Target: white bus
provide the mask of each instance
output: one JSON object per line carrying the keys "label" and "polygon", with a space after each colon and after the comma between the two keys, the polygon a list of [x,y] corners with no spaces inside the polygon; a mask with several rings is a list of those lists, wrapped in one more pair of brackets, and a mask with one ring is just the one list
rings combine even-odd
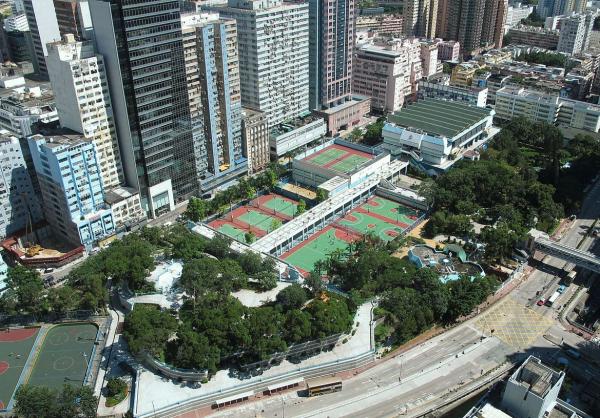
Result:
{"label": "white bus", "polygon": [[552,296],[547,300],[546,300],[545,304],[548,306],[552,306],[556,300],[557,300],[560,295],[561,294],[557,291],[552,294]]}

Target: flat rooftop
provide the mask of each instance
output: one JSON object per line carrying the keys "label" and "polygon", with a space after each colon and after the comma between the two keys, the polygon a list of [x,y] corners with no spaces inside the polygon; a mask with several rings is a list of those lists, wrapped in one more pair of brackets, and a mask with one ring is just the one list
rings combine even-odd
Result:
{"label": "flat rooftop", "polygon": [[360,151],[338,144],[332,144],[318,151],[301,159],[304,162],[316,166],[333,170],[342,174],[347,174],[364,165],[375,158],[375,155]]}
{"label": "flat rooftop", "polygon": [[491,110],[455,102],[450,102],[432,99],[425,99],[412,104],[389,116],[388,121],[402,127],[418,129],[432,135],[444,136],[451,139],[473,125],[490,115]]}

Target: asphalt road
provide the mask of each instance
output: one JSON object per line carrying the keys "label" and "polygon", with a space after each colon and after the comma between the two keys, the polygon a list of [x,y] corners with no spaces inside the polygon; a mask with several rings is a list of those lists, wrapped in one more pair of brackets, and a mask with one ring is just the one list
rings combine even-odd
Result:
{"label": "asphalt road", "polygon": [[353,378],[344,381],[343,391],[309,399],[296,393],[288,393],[278,397],[269,398],[215,414],[220,417],[342,417],[383,417],[417,410],[435,400],[439,400],[442,396],[451,394],[453,390],[493,369],[505,361],[506,356],[513,353],[513,349],[493,336],[481,339],[482,333],[469,325],[463,325],[416,347],[400,356],[389,360]]}

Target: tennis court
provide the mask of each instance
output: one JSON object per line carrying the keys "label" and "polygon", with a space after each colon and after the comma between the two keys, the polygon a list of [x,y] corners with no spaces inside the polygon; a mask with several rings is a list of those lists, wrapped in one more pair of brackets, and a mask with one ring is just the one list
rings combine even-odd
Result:
{"label": "tennis court", "polygon": [[8,407],[9,403],[13,396],[24,368],[25,367],[36,339],[39,332],[39,328],[25,328],[21,329],[0,330],[0,411]]}
{"label": "tennis court", "polygon": [[249,231],[246,231],[239,229],[233,225],[225,221],[218,220],[212,225],[216,230],[238,241],[247,243],[245,238],[245,234]]}
{"label": "tennis court", "polygon": [[254,199],[252,203],[256,203],[257,207],[269,211],[273,211],[273,214],[279,217],[285,217],[292,219],[295,215],[297,210],[298,202],[282,196],[274,194],[268,194]]}
{"label": "tennis court", "polygon": [[293,219],[297,209],[298,202],[276,194],[271,193],[254,199],[248,204],[237,208],[225,214],[220,218],[210,222],[208,225],[214,229],[238,241],[246,243],[245,234],[251,232],[256,238],[260,238],[271,232],[287,221]]}
{"label": "tennis court", "polygon": [[403,228],[399,226],[369,215],[368,213],[362,213],[357,211],[353,211],[338,222],[343,228],[349,228],[357,232],[365,235],[371,233],[385,241],[390,241],[400,235],[407,225]]}
{"label": "tennis court", "polygon": [[313,270],[317,261],[326,259],[331,253],[337,250],[347,250],[348,244],[360,238],[360,234],[350,231],[346,231],[331,225],[330,225],[312,236],[289,251],[281,256],[281,258],[298,268],[302,274],[306,275]]}
{"label": "tennis court", "polygon": [[320,167],[327,168],[342,173],[348,173],[363,165],[366,162],[374,158],[373,155],[338,144],[333,144],[305,158],[304,161]]}
{"label": "tennis court", "polygon": [[45,337],[27,383],[34,385],[40,385],[59,390],[65,383],[79,386],[83,383],[92,353],[98,330],[97,326],[92,323],[77,323],[75,324],[63,324],[55,326],[49,330]]}

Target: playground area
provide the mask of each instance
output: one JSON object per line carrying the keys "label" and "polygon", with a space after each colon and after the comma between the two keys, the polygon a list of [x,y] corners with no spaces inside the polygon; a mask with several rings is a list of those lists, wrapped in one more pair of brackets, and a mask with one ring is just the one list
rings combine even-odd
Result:
{"label": "playground area", "polygon": [[225,214],[220,218],[213,221],[207,224],[216,230],[232,238],[241,242],[248,243],[246,239],[246,234],[251,233],[257,238],[261,238],[276,229],[284,223],[292,219],[296,213],[298,202],[288,198],[275,194],[267,194],[254,199],[246,205],[237,208]]}
{"label": "playground area", "polygon": [[54,326],[47,332],[27,383],[34,385],[42,385],[54,389],[60,389],[66,383],[80,386],[83,382],[93,353],[94,344],[99,329],[94,323],[76,323],[74,324],[63,324]]}
{"label": "playground area", "polygon": [[353,210],[337,222],[337,226],[343,229],[350,229],[363,235],[371,233],[385,241],[391,241],[415,223],[422,214],[419,210],[408,207],[399,203],[382,197],[377,196],[370,199],[366,202]]}
{"label": "playground area", "polygon": [[349,231],[330,225],[313,235],[309,238],[282,255],[280,258],[297,267],[304,276],[314,269],[315,264],[320,260],[324,260],[331,254],[336,251],[346,251],[350,243],[361,238],[361,235],[353,231]]}
{"label": "playground area", "polygon": [[304,163],[309,163],[316,166],[329,169],[343,174],[347,174],[362,166],[367,162],[373,159],[373,155],[363,152],[338,144],[333,144],[303,159]]}
{"label": "playground area", "polygon": [[22,329],[9,329],[0,331],[0,411],[7,408],[12,398],[21,378],[22,372],[25,367],[39,332],[39,328],[24,328]]}

